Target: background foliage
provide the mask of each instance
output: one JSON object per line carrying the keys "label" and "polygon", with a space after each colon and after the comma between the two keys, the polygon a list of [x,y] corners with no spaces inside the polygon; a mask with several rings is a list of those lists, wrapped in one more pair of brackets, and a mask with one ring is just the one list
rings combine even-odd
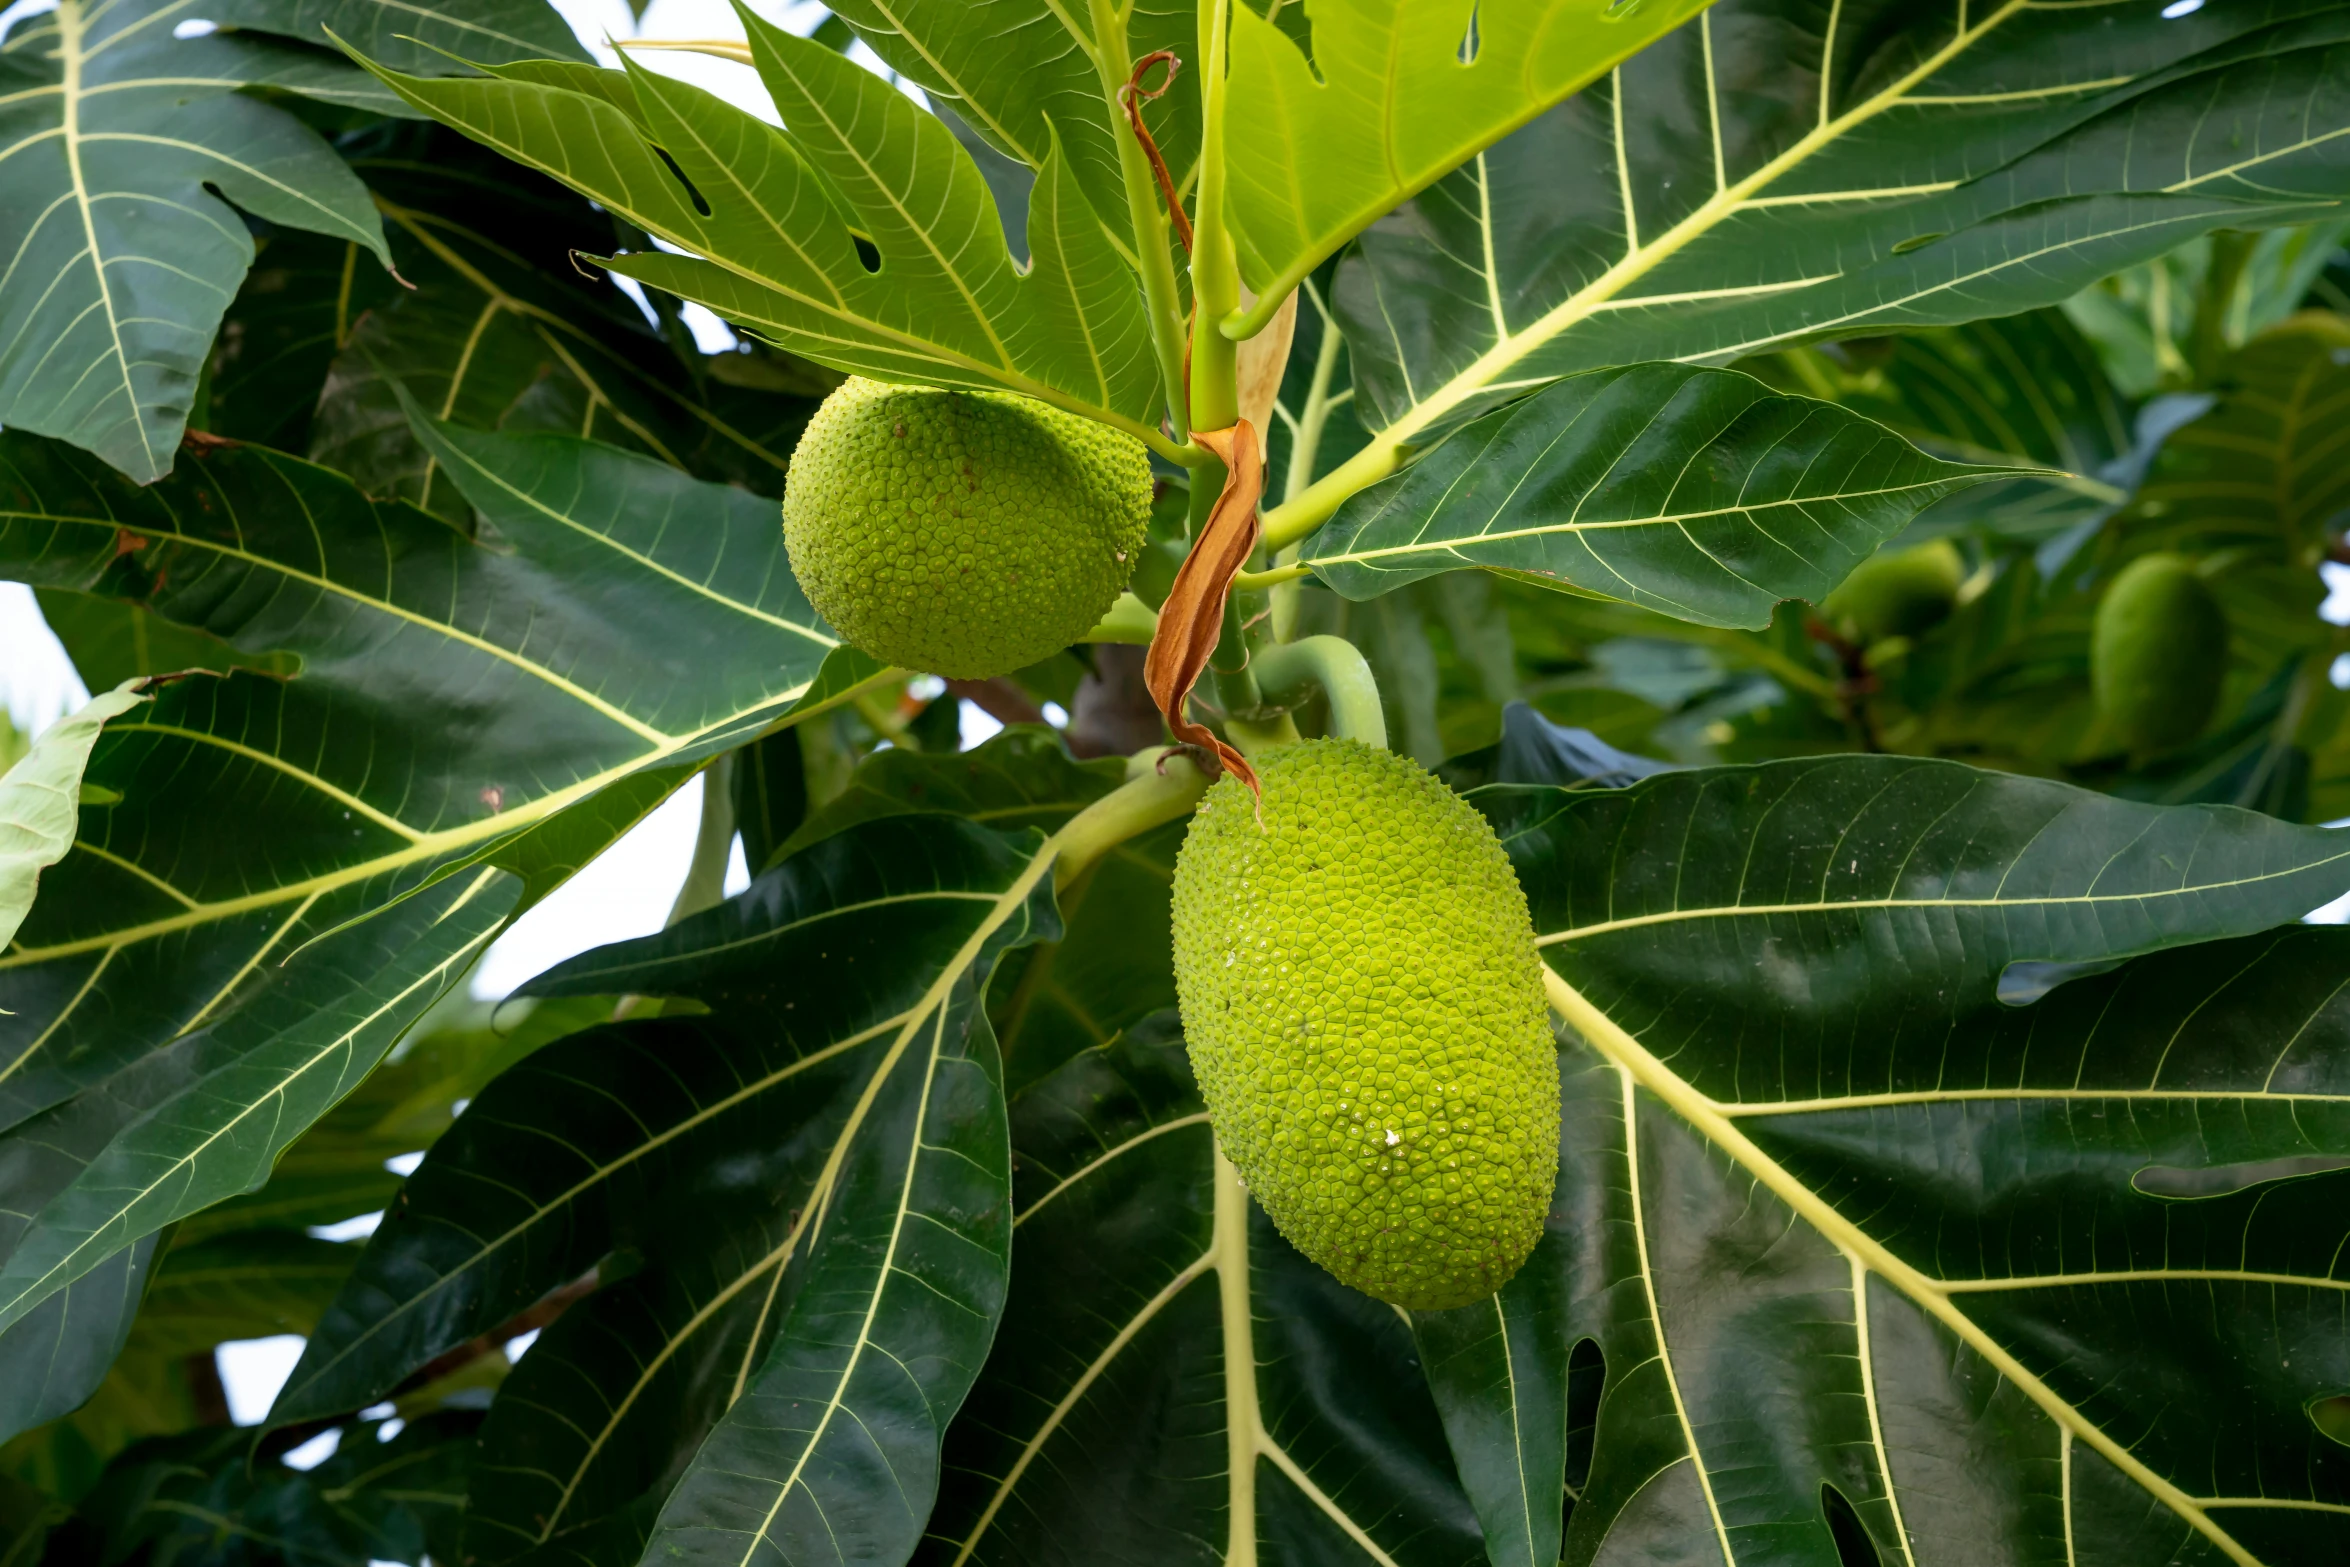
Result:
{"label": "background foliage", "polygon": [[[1490,1303],[1416,1318],[1350,1293],[1292,1252],[1218,1162],[1175,1018],[1166,911],[1179,820],[1058,876],[1062,835],[1160,734],[1131,646],[1087,643],[1004,679],[949,688],[841,647],[792,583],[775,514],[800,426],[846,371],[1042,395],[1185,452],[1180,353],[1193,280],[1104,97],[1150,49],[1198,52],[1192,6],[845,0],[805,38],[747,16],[744,46],[783,129],[639,62],[600,71],[539,1],[226,0],[63,2],[0,40],[0,575],[26,583],[106,712],[45,738],[0,794],[0,1563],[1219,1562],[2324,1563],[2350,1551],[2350,1342],[2341,1329],[2350,1089],[2342,933],[2296,922],[2349,890],[2350,712],[2323,570],[2350,557],[2350,6],[2019,5],[1274,2],[1232,16],[1228,164],[1218,165],[1196,62],[1143,111],[1184,201],[1225,182],[1240,331],[1296,286],[1296,332],[1269,427],[1268,546],[1241,601],[1256,636],[1345,635],[1376,670],[1393,743],[1469,794],[1510,845],[1548,964],[1567,1114],[1558,1199],[1534,1262]],[[2150,552],[2192,559],[2229,622],[2219,708],[2188,745],[2134,754],[2091,698],[2090,631],[2106,585]],[[492,1008],[461,983],[484,946],[699,770],[706,819],[667,929],[563,963]],[[1855,564],[1940,540],[1962,580],[1938,617],[1870,636],[1823,607]],[[285,1332],[308,1342],[264,1424],[231,1425],[215,1346]],[[1167,460],[1137,595],[1163,601],[1192,526],[1191,474]],[[738,349],[702,353],[682,302],[732,322]],[[1010,726],[961,750],[964,701]],[[738,834],[753,883],[719,896]]]}

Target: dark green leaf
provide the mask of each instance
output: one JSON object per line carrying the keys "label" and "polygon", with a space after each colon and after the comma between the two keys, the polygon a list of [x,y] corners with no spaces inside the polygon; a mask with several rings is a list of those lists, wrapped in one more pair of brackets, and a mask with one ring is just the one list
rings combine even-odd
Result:
{"label": "dark green leaf", "polygon": [[390,1046],[467,967],[511,912],[519,887],[487,868],[442,882],[386,912],[315,941],[271,975],[253,1001],[220,1022],[124,1067],[14,1129],[0,1150],[16,1168],[7,1188],[19,1212],[3,1220],[9,1251],[0,1271],[0,1329],[17,1320],[116,1253],[186,1214],[265,1182],[279,1152],[370,1071]]}
{"label": "dark green leaf", "polygon": [[767,392],[721,382],[713,372],[749,355],[711,359],[648,328],[638,308],[602,275],[583,276],[571,257],[611,249],[617,233],[611,216],[551,181],[531,175],[440,126],[400,126],[376,137],[354,165],[376,195],[402,276],[412,285],[351,322],[308,395],[319,407],[307,455],[348,475],[372,496],[406,498],[461,524],[470,521],[468,503],[414,432],[400,400],[403,388],[438,418],[477,429],[578,435],[646,454],[715,481],[741,480],[760,494],[779,495],[791,448],[830,380]]}
{"label": "dark green leaf", "polygon": [[169,472],[213,333],[256,251],[238,210],[368,247],[389,266],[379,223],[359,182],[313,131],[239,89],[281,80],[303,91],[325,70],[353,74],[300,46],[222,35],[176,39],[164,0],[63,0],[57,11],[15,26],[0,56],[0,235],[6,235],[0,292],[0,425],[70,439],[143,483]]}
{"label": "dark green leaf", "polygon": [[151,1237],[112,1256],[0,1332],[0,1441],[20,1434],[78,1408],[97,1390],[130,1333],[150,1269],[154,1244]]}
{"label": "dark green leaf", "polygon": [[105,692],[135,677],[200,670],[224,673],[233,668],[248,668],[286,679],[298,673],[298,659],[283,653],[246,654],[219,637],[173,622],[127,601],[61,589],[42,589],[36,594],[42,618],[67,652],[86,689]]}
{"label": "dark green leaf", "polygon": [[[1884,1560],[1922,1560],[1949,1539],[2093,1541],[2112,1562],[2322,1559],[2350,1480],[2298,1406],[2345,1373],[2327,1276],[2341,1228],[2298,1219],[2340,1206],[2314,1180],[2262,1190],[2264,1182],[2350,1165],[2350,1124],[2341,1118],[2337,932],[2261,934],[2344,885],[2340,839],[2237,811],[2149,808],[1944,764],[1854,758],[1663,776],[1617,792],[1483,791],[1528,889],[1558,1011],[1576,1034],[1562,1062],[1566,1117],[1551,1234],[1497,1303],[1423,1323],[1448,1424],[1493,1539],[1513,1530],[1540,1556],[1564,1461],[1548,1426],[1529,1444],[1495,1417],[1501,1372],[1531,1378],[1511,1426],[1534,1428],[1567,1407],[1569,1347],[1590,1339],[1606,1367],[1588,1479],[1566,1524],[1564,1559],[1586,1563],[1641,1542],[1727,1559],[1837,1560],[1821,1487],[1840,1493]],[[2019,1008],[2005,1003],[2130,955],[2201,940]]]}
{"label": "dark green leaf", "polygon": [[[276,1021],[297,1057],[354,1027],[332,1008],[373,981],[334,962],[307,966],[304,943],[441,876],[470,887],[469,864],[502,852],[540,891],[649,808],[637,795],[608,811],[596,798],[607,785],[731,747],[819,687],[831,643],[790,580],[770,502],[627,454],[559,437],[510,438],[426,427],[425,436],[496,531],[478,542],[408,507],[373,504],[328,472],[255,449],[218,449],[167,483],[139,490],[53,442],[0,435],[0,560],[34,581],[112,592],[254,655],[279,650],[301,658],[302,675],[286,682],[242,672],[172,685],[94,752],[88,777],[115,803],[84,806],[78,849],[49,873],[42,900],[0,965],[0,998],[21,1031],[0,1096],[7,1126],[84,1096],[107,1124],[121,1095],[161,1117],[159,1089],[113,1084],[167,1040],[180,1061],[258,989],[298,1012],[302,983],[317,983],[315,1018]],[[270,1074],[231,1063],[218,1084],[176,1083],[229,1126],[266,1112],[271,1156],[344,1089],[433,995],[431,989],[361,1030],[340,1066],[313,1061],[290,1099]],[[199,1199],[173,1193],[126,1207],[148,1219],[259,1184],[267,1156],[225,1140]],[[423,934],[415,973],[436,972],[487,932],[469,914]],[[55,1238],[60,1261],[130,1237],[91,1210]],[[469,909],[503,913],[514,892],[486,889]],[[231,1081],[263,1097],[232,1107],[214,1096]],[[666,527],[671,510],[692,514],[693,529]],[[211,788],[239,801],[224,819]]]}
{"label": "dark green leaf", "polygon": [[449,56],[493,64],[532,59],[590,60],[570,26],[546,0],[305,0],[205,0],[205,15],[221,24],[290,35],[315,44],[327,44],[329,33],[394,68],[432,75],[454,74],[465,69]]}
{"label": "dark green leaf", "polygon": [[1080,1055],[1020,1094],[1012,1109],[1017,1178],[1012,1290],[995,1350],[947,1447],[948,1476],[920,1561],[1067,1567],[1109,1561],[1208,1563],[1248,1559],[1300,1563],[1468,1566],[1483,1559],[1475,1524],[1453,1477],[1401,1313],[1340,1286],[1285,1245],[1220,1162],[1170,1015]]}
{"label": "dark green leaf", "polygon": [[[982,176],[948,130],[884,81],[825,47],[746,16],[753,56],[790,134],[695,88],[633,66],[624,74],[549,67],[507,68],[497,80],[436,81],[378,72],[409,101],[520,162],[552,175],[690,256],[650,250],[612,259],[614,270],[703,304],[798,354],[846,370],[935,384],[1009,388],[1095,414],[1152,440],[1158,378],[1136,275],[1112,248],[1065,165],[1049,157],[1030,208],[1033,269],[1014,267]],[[877,273],[858,254],[859,235],[880,257]]]}
{"label": "dark green leaf", "polygon": [[472,1455],[474,1415],[459,1413],[418,1418],[385,1442],[377,1424],[346,1427],[335,1455],[305,1473],[273,1459],[252,1461],[250,1432],[202,1429],[141,1444],[120,1456],[80,1511],[97,1528],[99,1560],[203,1563],[210,1567],[366,1567],[374,1561],[422,1563],[428,1551],[443,1560]]}
{"label": "dark green leaf", "polygon": [[[272,1419],[292,1421],[367,1403],[421,1364],[621,1251],[634,1269],[566,1313],[522,1361],[483,1435],[487,1464],[473,1494],[467,1550],[488,1561],[564,1540],[642,1502],[654,1507],[699,1447],[661,1528],[687,1534],[734,1523],[709,1491],[750,1484],[784,1504],[770,1542],[799,1538],[798,1508],[814,1506],[909,1544],[923,1510],[939,1432],[983,1354],[1001,1292],[1004,1163],[996,1066],[976,996],[1001,951],[1056,933],[1033,832],[1014,840],[941,815],[855,825],[786,860],[739,897],[654,937],[585,955],[533,982],[539,994],[685,994],[712,1008],[708,1015],[616,1024],[552,1044],[491,1085],[426,1159],[289,1382]],[[896,1475],[860,1473],[847,1445],[879,1441]],[[810,1413],[779,1438],[775,1411],[796,1397]]]}
{"label": "dark green leaf", "polygon": [[1572,377],[1462,430],[1407,472],[1352,499],[1304,553],[1304,564],[1343,596],[1359,600],[1462,566],[1480,566],[1572,591],[1618,598],[1701,624],[1763,628],[1783,598],[1818,599],[1926,506],[1959,489],[2013,470],[1962,467],[1925,455],[1879,425],[1828,403],[1781,395],[1739,372],[1644,365]]}
{"label": "dark green leaf", "polygon": [[2108,512],[2129,495],[2133,414],[2090,345],[2060,310],[2047,309],[1959,326],[1789,351],[1746,366],[1778,388],[1832,400],[1895,431],[1936,456],[1959,462],[2052,469],[2055,473],[1969,488],[1933,506],[1918,520],[1917,535],[1977,526],[2009,538],[2040,539]]}

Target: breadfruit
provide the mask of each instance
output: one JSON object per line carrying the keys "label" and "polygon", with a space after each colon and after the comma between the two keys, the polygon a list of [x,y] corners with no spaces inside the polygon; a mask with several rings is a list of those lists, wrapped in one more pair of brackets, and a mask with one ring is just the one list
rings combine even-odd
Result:
{"label": "breadfruit", "polygon": [[1037,662],[1071,644],[1095,626],[1125,587],[1144,542],[1153,488],[1145,447],[1132,436],[1012,394],[903,387],[853,377],[829,395],[806,427],[792,459],[782,510],[791,568],[816,610],[851,644],[892,664],[955,678],[985,679]]}
{"label": "breadfruit", "polygon": [[1455,1308],[1488,1296],[1516,1272],[1540,1238],[1556,1172],[1560,1108],[1556,1059],[1526,901],[1500,843],[1482,816],[1414,762],[1353,740],[1308,740],[1252,758],[1263,786],[1262,830],[1249,791],[1228,775],[1203,798],[1177,860],[1173,912],[1175,971],[1188,1048],[1220,1145],[1285,1238],[1344,1283],[1407,1309]]}
{"label": "breadfruit", "polygon": [[1948,617],[1967,571],[1963,557],[1948,538],[1890,553],[1879,552],[1860,563],[1820,606],[1830,622],[1863,646],[1895,636],[1915,637]]}
{"label": "breadfruit", "polygon": [[2095,702],[2112,735],[2136,755],[2154,754],[2181,746],[2202,734],[2217,706],[2226,670],[2229,632],[2225,616],[2213,592],[2190,561],[2173,553],[2145,555],[2126,566],[2107,588],[2097,608],[2091,642],[2091,676]]}

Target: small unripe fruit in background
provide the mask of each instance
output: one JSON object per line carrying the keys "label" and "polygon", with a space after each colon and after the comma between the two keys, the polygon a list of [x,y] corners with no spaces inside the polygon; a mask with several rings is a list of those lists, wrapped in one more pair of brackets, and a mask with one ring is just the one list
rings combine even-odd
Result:
{"label": "small unripe fruit in background", "polygon": [[1966,574],[1965,560],[1950,539],[1938,539],[1908,549],[1878,553],[1861,562],[1820,605],[1825,617],[1848,637],[1865,646],[1894,636],[1915,637],[1949,617]]}
{"label": "small unripe fruit in background", "polygon": [[1033,400],[1003,393],[942,391],[851,378],[831,394],[810,421],[793,456],[782,510],[792,570],[815,608],[848,643],[891,664],[954,678],[982,679],[1016,670],[1057,653],[1093,629],[1126,585],[1144,544],[1153,487],[1146,449],[1131,436]]}
{"label": "small unripe fruit in background", "polygon": [[1517,1271],[1540,1238],[1556,1174],[1560,1111],[1556,1057],[1526,901],[1500,842],[1478,812],[1411,760],[1353,740],[1325,739],[1277,749],[1251,759],[1263,783],[1262,831],[1250,792],[1228,775],[1203,799],[1176,863],[1173,918],[1175,967],[1186,1040],[1220,1145],[1284,1237],[1352,1288],[1412,1310],[1458,1307],[1489,1296]]}
{"label": "small unripe fruit in background", "polygon": [[2091,677],[2096,704],[2112,735],[2136,755],[2154,754],[2184,745],[2204,732],[2217,706],[2226,674],[2229,629],[2219,601],[2188,558],[2163,552],[2135,559],[2114,578],[2097,607],[2092,636]]}

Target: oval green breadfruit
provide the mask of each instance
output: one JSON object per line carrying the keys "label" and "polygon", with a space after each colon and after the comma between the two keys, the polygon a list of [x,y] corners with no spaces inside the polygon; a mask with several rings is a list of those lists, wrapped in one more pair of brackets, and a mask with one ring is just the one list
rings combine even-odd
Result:
{"label": "oval green breadfruit", "polygon": [[1488,1297],[1515,1273],[1540,1239],[1556,1173],[1560,1110],[1556,1058],[1526,901],[1503,849],[1483,817],[1413,761],[1355,741],[1330,739],[1276,749],[1254,760],[1263,786],[1262,831],[1248,790],[1228,775],[1204,797],[1176,862],[1173,915],[1175,970],[1188,1048],[1221,1146],[1288,1241],[1347,1285],[1409,1309],[1448,1309]]}
{"label": "oval green breadfruit", "polygon": [[2181,746],[2202,734],[2217,707],[2226,671],[2229,633],[2225,615],[2209,586],[2185,557],[2164,553],[2141,557],[2124,568],[2108,587],[2097,608],[2092,634],[2091,677],[2096,704],[2113,735],[2135,754],[2151,754]]}
{"label": "oval green breadfruit", "polygon": [[1912,548],[1873,555],[1859,564],[1820,605],[1829,621],[1864,646],[1895,636],[1914,637],[1949,617],[1966,574],[1965,560],[1950,539],[1938,539]]}
{"label": "oval green breadfruit", "polygon": [[831,393],[807,425],[793,456],[782,510],[791,568],[814,606],[847,642],[889,663],[955,678],[983,679],[1027,666],[1066,648],[1094,627],[1126,585],[1144,542],[1153,488],[1146,449],[1132,436],[1012,394],[903,387],[854,377]]}

